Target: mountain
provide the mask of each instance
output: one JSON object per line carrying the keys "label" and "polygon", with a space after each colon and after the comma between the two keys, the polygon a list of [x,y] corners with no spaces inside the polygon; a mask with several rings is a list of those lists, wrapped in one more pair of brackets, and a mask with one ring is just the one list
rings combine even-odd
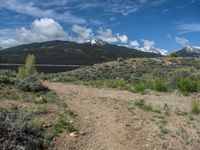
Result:
{"label": "mountain", "polygon": [[99,46],[103,46],[107,44],[110,44],[100,39],[90,39],[92,40],[88,40],[88,41],[84,43],[87,44],[95,45]]}
{"label": "mountain", "polygon": [[36,58],[36,62],[39,64],[63,64],[67,65],[71,64],[76,65],[88,65],[109,61],[115,60],[120,57],[126,58],[143,57],[156,57],[160,56],[160,55],[152,53],[143,52],[135,49],[131,49],[126,47],[122,47],[110,44],[105,42],[101,40],[92,40],[85,43],[80,44],[80,43],[71,42],[67,41],[52,41],[37,43],[28,44],[10,48],[1,50],[0,53],[0,63],[24,63],[25,59],[28,54],[34,54]]}
{"label": "mountain", "polygon": [[183,57],[200,57],[200,47],[196,46],[186,46],[177,51],[176,52],[177,55]]}
{"label": "mountain", "polygon": [[163,56],[167,55],[168,51],[167,53],[167,50],[158,48],[156,48],[149,46],[145,46],[139,49],[144,52],[154,53],[160,55],[165,55]]}

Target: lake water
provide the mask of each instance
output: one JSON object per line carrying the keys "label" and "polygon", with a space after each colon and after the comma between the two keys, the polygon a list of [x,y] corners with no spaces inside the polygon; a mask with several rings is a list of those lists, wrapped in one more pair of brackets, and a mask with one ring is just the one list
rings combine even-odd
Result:
{"label": "lake water", "polygon": [[[80,68],[80,66],[78,67],[77,65],[76,67],[72,66],[37,66],[36,68],[38,72],[50,73],[54,73],[63,72],[74,70]],[[4,66],[0,65],[0,69],[4,69],[15,70],[15,72],[18,68],[18,66]]]}

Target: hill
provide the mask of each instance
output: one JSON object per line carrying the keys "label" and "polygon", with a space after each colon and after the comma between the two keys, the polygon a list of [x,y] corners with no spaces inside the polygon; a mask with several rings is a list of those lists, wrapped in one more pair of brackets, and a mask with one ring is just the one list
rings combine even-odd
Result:
{"label": "hill", "polygon": [[194,46],[186,46],[182,48],[176,52],[177,55],[181,57],[200,57],[200,47]]}
{"label": "hill", "polygon": [[73,42],[65,41],[51,41],[39,43],[35,43],[24,45],[19,46],[6,49],[0,51],[0,63],[24,63],[25,59],[28,54],[34,54],[36,58],[36,62],[39,64],[59,64],[88,65],[109,61],[115,60],[120,57],[128,58],[137,57],[155,57],[160,56],[160,55],[152,53],[148,53],[140,51],[135,49],[131,49],[110,44],[99,40],[99,41],[94,44],[95,43],[85,43],[81,44]]}
{"label": "hill", "polygon": [[131,91],[137,91],[138,89],[143,92],[145,91],[152,90],[165,92],[166,91],[170,92],[171,91],[178,90],[187,96],[191,92],[200,92],[200,71],[199,73],[200,65],[200,58],[171,58],[163,57],[161,58],[134,58],[123,60],[99,64],[63,73],[52,75],[51,77],[53,81],[60,81],[69,82],[69,81],[97,86],[99,87],[106,86],[113,88],[119,88]]}

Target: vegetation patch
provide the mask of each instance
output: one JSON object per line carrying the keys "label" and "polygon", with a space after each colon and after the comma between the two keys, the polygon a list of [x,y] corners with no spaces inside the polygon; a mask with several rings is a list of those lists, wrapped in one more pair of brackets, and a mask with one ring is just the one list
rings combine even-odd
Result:
{"label": "vegetation patch", "polygon": [[45,134],[44,132],[44,137],[46,140],[47,141],[52,141],[53,138],[64,131],[71,132],[69,133],[76,131],[75,126],[74,128],[73,124],[70,123],[65,121],[64,119],[60,118],[55,125],[53,125]]}
{"label": "vegetation patch", "polygon": [[199,114],[200,112],[200,104],[197,100],[193,100],[191,104],[191,112],[194,114]]}
{"label": "vegetation patch", "polygon": [[154,59],[148,58],[135,59],[131,59],[120,61],[111,62],[103,64],[93,65],[94,66],[79,69],[65,73],[54,74],[49,76],[48,78],[53,81],[72,82],[77,82],[82,83],[86,85],[90,85],[100,87],[118,88],[120,89],[144,93],[145,90],[148,89],[154,90],[160,92],[170,92],[175,90],[179,90],[182,94],[186,96],[190,93],[196,92],[200,92],[200,71],[199,73],[200,65],[200,59],[180,58],[173,57],[171,58],[158,58]]}
{"label": "vegetation patch", "polygon": [[181,111],[180,109],[176,108],[175,110],[175,114],[178,116],[187,116],[189,113],[186,111]]}
{"label": "vegetation patch", "polygon": [[22,80],[16,80],[15,83],[16,87],[22,90],[22,91],[29,92],[42,92],[40,91],[44,92],[49,91],[49,89],[43,85],[40,79],[36,77],[32,76],[30,76]]}
{"label": "vegetation patch", "polygon": [[160,113],[162,112],[158,109],[154,109],[151,104],[146,104],[146,101],[143,99],[139,99],[141,100],[137,100],[135,103],[135,106],[137,106],[143,110],[148,111],[157,112],[155,113]]}

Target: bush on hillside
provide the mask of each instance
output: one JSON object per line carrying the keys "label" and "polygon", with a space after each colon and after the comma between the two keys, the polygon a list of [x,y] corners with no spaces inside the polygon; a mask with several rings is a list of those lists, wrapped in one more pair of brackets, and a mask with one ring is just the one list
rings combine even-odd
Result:
{"label": "bush on hillside", "polygon": [[185,95],[188,95],[189,92],[197,92],[197,87],[198,89],[197,82],[198,81],[191,79],[193,78],[188,77],[186,78],[180,79],[178,82],[178,87],[181,92]]}
{"label": "bush on hillside", "polygon": [[42,84],[42,83],[39,78],[33,76],[29,76],[31,77],[28,77],[22,80],[17,80],[15,81],[15,85],[20,89],[27,92],[37,92],[44,91],[44,92],[48,91],[48,88]]}
{"label": "bush on hillside", "polygon": [[154,82],[154,90],[161,92],[165,92],[169,89],[168,88],[165,81],[162,79],[156,79]]}
{"label": "bush on hillside", "polygon": [[144,92],[146,87],[145,88],[145,84],[143,83],[139,83],[135,85],[134,90],[136,92]]}
{"label": "bush on hillside", "polygon": [[0,84],[7,84],[11,83],[11,81],[9,77],[4,75],[0,75]]}
{"label": "bush on hillside", "polygon": [[172,57],[178,57],[177,53],[173,52],[169,55]]}

